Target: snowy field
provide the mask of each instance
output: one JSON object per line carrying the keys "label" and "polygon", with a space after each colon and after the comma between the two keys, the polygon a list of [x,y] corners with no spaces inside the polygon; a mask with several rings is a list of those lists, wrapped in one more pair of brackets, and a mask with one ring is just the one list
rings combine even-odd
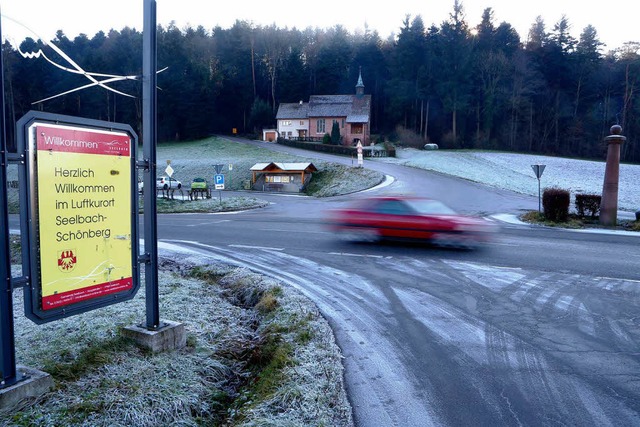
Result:
{"label": "snowy field", "polygon": [[[569,190],[573,198],[577,193],[592,194],[601,194],[604,180],[605,162],[569,159],[565,158],[522,154],[472,151],[457,151],[439,150],[429,151],[413,149],[397,149],[396,158],[386,158],[381,160],[434,171],[463,178],[472,181],[525,194],[538,196],[538,184],[531,165],[538,164],[546,165],[541,180],[541,188],[557,187]],[[620,164],[619,209],[634,212],[640,208],[640,165]]]}

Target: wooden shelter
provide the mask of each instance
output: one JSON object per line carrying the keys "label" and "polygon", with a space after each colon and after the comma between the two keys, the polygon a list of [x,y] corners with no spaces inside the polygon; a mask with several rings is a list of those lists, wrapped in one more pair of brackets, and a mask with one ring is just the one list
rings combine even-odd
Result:
{"label": "wooden shelter", "polygon": [[312,163],[281,163],[271,162],[269,163],[258,163],[251,167],[252,177],[252,186],[253,190],[272,191],[295,192],[302,192],[310,180],[313,172],[319,171]]}

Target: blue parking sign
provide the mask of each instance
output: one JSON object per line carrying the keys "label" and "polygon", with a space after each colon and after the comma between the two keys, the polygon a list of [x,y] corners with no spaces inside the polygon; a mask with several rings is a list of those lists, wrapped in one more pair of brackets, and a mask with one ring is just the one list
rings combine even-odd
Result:
{"label": "blue parking sign", "polygon": [[215,189],[224,189],[224,175],[222,174],[215,174],[214,177]]}

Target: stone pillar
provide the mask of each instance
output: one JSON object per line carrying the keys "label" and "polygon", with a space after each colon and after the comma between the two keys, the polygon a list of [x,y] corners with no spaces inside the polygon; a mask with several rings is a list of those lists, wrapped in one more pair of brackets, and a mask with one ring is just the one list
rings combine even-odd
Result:
{"label": "stone pillar", "polygon": [[627,138],[621,135],[622,128],[618,125],[613,125],[610,130],[611,134],[604,139],[608,146],[604,180],[600,210],[600,225],[614,227],[617,223],[618,197],[619,174],[620,154],[620,146]]}

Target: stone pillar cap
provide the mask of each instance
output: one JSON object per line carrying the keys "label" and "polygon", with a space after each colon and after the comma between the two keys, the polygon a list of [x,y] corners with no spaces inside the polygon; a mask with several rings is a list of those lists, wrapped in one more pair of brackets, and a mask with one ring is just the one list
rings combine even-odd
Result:
{"label": "stone pillar cap", "polygon": [[612,126],[611,125],[610,132],[612,134],[604,138],[607,143],[618,143],[620,144],[626,141],[626,137],[621,135],[622,129],[621,125],[616,124]]}

